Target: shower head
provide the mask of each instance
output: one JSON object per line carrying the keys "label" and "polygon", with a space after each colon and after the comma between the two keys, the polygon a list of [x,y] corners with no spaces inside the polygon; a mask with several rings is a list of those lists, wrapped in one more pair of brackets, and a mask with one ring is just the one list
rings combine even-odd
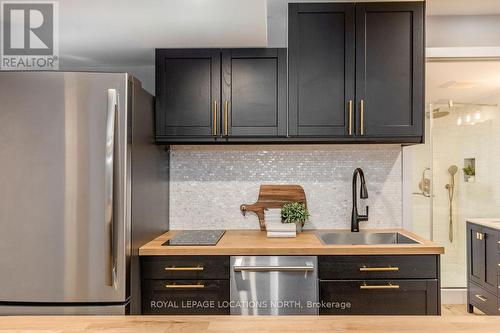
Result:
{"label": "shower head", "polygon": [[[433,109],[432,114],[432,118],[437,119],[437,118],[441,118],[446,116],[449,115],[450,112],[448,111],[441,110],[441,108],[435,108],[437,109]],[[427,115],[429,116],[429,112]]]}
{"label": "shower head", "polygon": [[455,165],[451,165],[448,169],[449,174],[453,176],[458,172],[458,167]]}

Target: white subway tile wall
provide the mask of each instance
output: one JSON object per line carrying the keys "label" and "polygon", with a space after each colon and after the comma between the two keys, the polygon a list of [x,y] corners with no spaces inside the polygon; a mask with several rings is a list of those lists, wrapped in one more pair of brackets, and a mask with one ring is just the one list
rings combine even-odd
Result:
{"label": "white subway tile wall", "polygon": [[350,228],[350,218],[352,203],[352,173],[357,166],[364,169],[369,195],[368,200],[359,200],[359,212],[365,214],[365,204],[370,206],[370,221],[361,223],[361,229],[372,228],[396,228],[402,226],[402,170],[401,147],[397,145],[307,145],[280,146],[276,145],[220,146],[179,146],[171,146],[170,167],[170,230],[188,229],[260,229],[257,215],[249,212],[244,218],[239,209],[241,204],[252,204],[257,200],[260,184],[296,184],[304,187],[311,216],[305,229],[326,228]]}

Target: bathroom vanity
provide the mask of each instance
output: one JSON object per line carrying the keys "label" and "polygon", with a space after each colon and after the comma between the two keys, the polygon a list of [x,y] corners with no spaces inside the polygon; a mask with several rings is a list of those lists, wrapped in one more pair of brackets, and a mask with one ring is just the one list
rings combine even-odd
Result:
{"label": "bathroom vanity", "polygon": [[500,219],[467,219],[467,261],[468,283],[468,312],[472,313],[474,307],[489,315],[500,315]]}

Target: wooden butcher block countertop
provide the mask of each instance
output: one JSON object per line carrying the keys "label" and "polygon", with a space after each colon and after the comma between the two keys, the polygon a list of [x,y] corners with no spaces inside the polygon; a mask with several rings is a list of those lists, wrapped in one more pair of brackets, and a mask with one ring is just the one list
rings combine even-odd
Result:
{"label": "wooden butcher block countertop", "polygon": [[280,317],[262,316],[118,316],[97,316],[75,317],[68,316],[54,317],[21,317],[0,317],[0,332],[32,333],[36,332],[53,333],[102,332],[110,333],[114,332],[125,333],[216,333],[250,332],[269,333],[284,333],[311,332],[320,333],[341,332],[348,333],[352,332],[375,333],[421,333],[425,332],[434,333],[469,333],[473,332],[488,333],[498,332],[500,325],[500,317],[494,317],[480,316],[476,317],[464,316],[435,317],[403,316],[383,316],[284,316]]}
{"label": "wooden butcher block countertop", "polygon": [[[400,229],[379,229],[361,232],[398,232],[419,242],[419,244],[360,245],[325,245],[316,237],[315,232],[323,232],[327,230],[304,231],[295,238],[266,238],[266,232],[258,230],[227,230],[216,246],[161,246],[164,242],[174,236],[177,231],[169,231],[141,247],[138,253],[143,256],[164,255],[385,255],[440,254],[444,253],[444,248],[436,243],[426,240],[410,232]],[[329,230],[337,232],[346,230]]]}

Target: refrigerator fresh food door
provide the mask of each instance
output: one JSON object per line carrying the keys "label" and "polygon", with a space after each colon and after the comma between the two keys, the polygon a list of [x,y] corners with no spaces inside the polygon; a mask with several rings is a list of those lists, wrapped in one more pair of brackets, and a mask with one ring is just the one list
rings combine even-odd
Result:
{"label": "refrigerator fresh food door", "polygon": [[127,144],[127,74],[43,72],[1,72],[0,78],[0,302],[96,302],[125,302],[128,291],[126,284],[128,237],[130,226],[130,205],[127,196],[128,149]]}

